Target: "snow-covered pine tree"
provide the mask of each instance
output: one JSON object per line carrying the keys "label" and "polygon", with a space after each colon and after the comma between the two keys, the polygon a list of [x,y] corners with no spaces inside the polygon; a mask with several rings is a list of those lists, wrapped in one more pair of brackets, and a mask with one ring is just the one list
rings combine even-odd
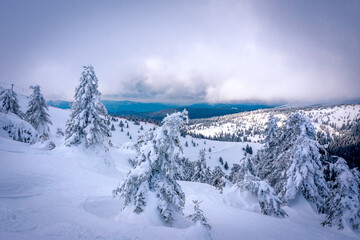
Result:
{"label": "snow-covered pine tree", "polygon": [[278,124],[279,119],[272,114],[270,114],[269,119],[264,130],[263,134],[266,138],[263,140],[264,146],[261,150],[258,151],[254,159],[255,164],[257,169],[258,176],[262,179],[266,178],[270,174],[273,172],[274,163],[272,163],[275,159],[276,155],[279,154],[280,146],[279,140],[280,130]]}
{"label": "snow-covered pine tree", "polygon": [[346,162],[343,158],[337,158],[336,163],[331,163],[327,166],[327,170],[330,176],[329,177],[330,181],[328,182],[332,190],[328,199],[327,204],[327,213],[326,220],[321,224],[330,226],[337,225],[339,229],[343,229],[345,225],[348,225],[355,230],[359,230],[360,224],[360,205],[359,185],[359,181],[358,176],[354,175],[354,172],[350,170]]}
{"label": "snow-covered pine tree", "polygon": [[183,158],[176,158],[177,163],[178,167],[176,170],[175,177],[176,180],[187,181],[191,181],[191,179],[194,173],[195,166],[195,162],[190,161],[188,158],[187,158],[181,157]]}
{"label": "snow-covered pine tree", "polygon": [[211,185],[215,186],[220,192],[221,194],[224,188],[226,184],[225,179],[225,174],[220,166],[216,166],[212,172]]}
{"label": "snow-covered pine tree", "polygon": [[229,175],[228,180],[235,184],[240,181],[243,181],[244,177],[249,171],[252,175],[257,176],[257,173],[251,156],[247,154],[247,155],[240,160],[239,164],[233,164],[233,166]]}
{"label": "snow-covered pine tree", "polygon": [[261,179],[267,179],[269,183],[285,203],[295,198],[298,193],[301,193],[306,199],[315,204],[319,212],[324,212],[325,208],[325,200],[328,196],[329,192],[322,170],[320,147],[316,140],[316,134],[315,129],[308,118],[300,113],[296,113],[290,116],[278,137],[278,144],[272,147],[265,146],[265,149],[260,152],[256,159],[258,175]]}
{"label": "snow-covered pine tree", "polygon": [[191,181],[195,182],[208,183],[210,184],[211,182],[211,172],[206,163],[206,158],[205,149],[201,149],[199,152],[199,158],[197,162],[196,162],[194,175],[192,176]]}
{"label": "snow-covered pine tree", "polygon": [[124,124],[122,120],[120,120],[119,125],[119,127],[123,128],[124,126]]}
{"label": "snow-covered pine tree", "polygon": [[174,177],[179,162],[175,160],[180,157],[182,150],[179,139],[180,135],[180,131],[188,121],[187,110],[169,115],[162,120],[162,125],[140,137],[136,145],[137,152],[137,156],[134,162],[135,166],[123,180],[118,188],[113,191],[114,195],[119,195],[121,199],[124,199],[124,208],[132,206],[134,212],[141,213],[145,208],[148,202],[148,199],[152,197],[157,199],[156,207],[163,220],[168,224],[172,225],[175,215],[182,215],[185,200],[185,196],[180,186],[176,181]]}
{"label": "snow-covered pine tree", "polygon": [[84,70],[81,75],[79,86],[76,88],[75,99],[71,106],[72,112],[66,126],[66,145],[77,145],[83,142],[85,142],[86,147],[103,143],[111,134],[109,128],[107,111],[100,99],[100,93],[98,90],[98,80],[95,74],[94,69],[91,65],[87,66],[84,66]]}
{"label": "snow-covered pine tree", "polygon": [[283,217],[287,216],[286,212],[281,208],[282,202],[275,192],[274,189],[270,186],[266,180],[261,180],[253,175],[248,171],[244,176],[243,180],[242,180],[237,183],[237,187],[242,191],[249,191],[252,195],[256,197],[259,202],[262,214],[279,217]]}
{"label": "snow-covered pine tree", "polygon": [[38,131],[39,135],[43,137],[44,139],[48,139],[50,136],[50,131],[49,124],[52,124],[49,113],[48,112],[48,107],[44,98],[40,91],[40,86],[38,85],[34,85],[36,86],[31,86],[30,89],[33,89],[33,93],[30,96],[30,100],[28,103],[28,109],[26,113],[26,118],[29,123]]}
{"label": "snow-covered pine tree", "polygon": [[235,184],[237,181],[238,183],[239,177],[239,173],[241,169],[239,164],[233,164],[232,168],[231,169],[230,173],[227,178],[229,181]]}
{"label": "snow-covered pine tree", "polygon": [[24,118],[24,114],[21,112],[20,107],[18,103],[17,95],[13,89],[13,84],[11,88],[12,89],[7,89],[3,90],[0,94],[0,101],[2,101],[2,105],[0,109],[1,112],[8,113],[10,112],[15,114],[21,118],[22,119]]}
{"label": "snow-covered pine tree", "polygon": [[278,138],[279,130],[278,123],[279,119],[272,114],[270,114],[268,122],[267,122],[265,130],[263,134],[265,135],[265,137],[264,141],[269,147],[273,147],[276,146],[277,138]]}

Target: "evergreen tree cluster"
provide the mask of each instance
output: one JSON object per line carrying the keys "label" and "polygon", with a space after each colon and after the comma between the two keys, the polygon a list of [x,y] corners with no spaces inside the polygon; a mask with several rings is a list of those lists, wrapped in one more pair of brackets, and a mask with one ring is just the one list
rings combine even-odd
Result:
{"label": "evergreen tree cluster", "polygon": [[17,141],[28,143],[33,143],[39,140],[39,137],[44,140],[47,140],[50,136],[50,131],[49,124],[52,124],[50,118],[48,111],[48,107],[44,98],[40,91],[40,86],[37,85],[29,87],[34,90],[30,96],[30,100],[28,103],[28,108],[25,114],[22,112],[18,103],[17,95],[13,89],[13,84],[11,89],[7,89],[3,90],[0,94],[0,101],[2,102],[1,106],[0,111],[5,114],[13,114],[17,116],[18,120],[13,119],[8,121],[2,128],[8,133],[9,137]]}
{"label": "evergreen tree cluster", "polygon": [[278,119],[271,115],[265,133],[264,147],[253,157],[248,155],[237,164],[233,164],[228,180],[236,184],[241,191],[250,191],[258,200],[262,213],[280,217],[287,216],[281,207],[293,200],[300,194],[317,208],[318,212],[326,214],[326,220],[321,224],[331,226],[336,225],[340,230],[347,224],[358,231],[360,222],[359,191],[359,173],[356,168],[351,170],[344,159],[339,157],[329,156],[327,152],[316,140],[316,132],[309,119],[300,113],[294,113],[280,129],[277,124]]}

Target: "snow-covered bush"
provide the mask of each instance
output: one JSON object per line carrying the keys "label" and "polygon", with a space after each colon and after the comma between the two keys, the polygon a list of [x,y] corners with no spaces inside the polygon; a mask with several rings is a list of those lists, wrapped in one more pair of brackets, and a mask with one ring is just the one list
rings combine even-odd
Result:
{"label": "snow-covered bush", "polygon": [[57,128],[56,133],[58,136],[64,136],[64,132],[63,131],[61,128]]}
{"label": "snow-covered bush", "polygon": [[176,181],[174,176],[178,167],[178,161],[175,160],[180,157],[182,150],[179,139],[180,135],[180,130],[188,121],[187,112],[186,110],[179,112],[169,115],[162,120],[162,125],[154,130],[148,132],[139,139],[136,145],[137,151],[137,156],[134,162],[135,166],[123,180],[118,188],[113,191],[113,195],[119,195],[120,198],[124,200],[124,207],[132,207],[134,212],[141,213],[145,208],[149,198],[157,198],[156,206],[159,213],[165,223],[172,225],[175,215],[182,215],[185,200],[185,196],[180,186]]}
{"label": "snow-covered bush", "polygon": [[194,213],[187,216],[186,218],[190,219],[194,222],[196,223],[198,222],[208,230],[211,230],[212,227],[211,226],[208,222],[207,218],[204,215],[203,210],[200,209],[200,202],[197,200],[193,200],[194,206]]}
{"label": "snow-covered bush", "polygon": [[53,150],[56,146],[54,142],[50,141],[46,144],[46,148],[49,150]]}
{"label": "snow-covered bush", "polygon": [[360,224],[360,205],[359,184],[359,178],[354,172],[350,170],[346,162],[343,158],[337,158],[336,163],[331,163],[327,166],[329,174],[330,181],[329,182],[330,187],[332,190],[329,198],[327,202],[327,213],[326,220],[321,224],[330,226],[337,225],[339,229],[343,229],[345,225],[348,225],[355,230],[359,230]]}
{"label": "snow-covered bush", "polygon": [[44,98],[40,91],[40,87],[41,86],[37,85],[36,86],[32,86],[29,88],[33,89],[33,93],[30,96],[30,100],[28,104],[28,109],[26,113],[26,118],[29,123],[38,131],[39,135],[43,137],[44,139],[48,139],[50,136],[50,131],[49,124],[53,124],[52,123],[50,119],[50,115],[48,113],[48,107]]}
{"label": "snow-covered bush", "polygon": [[282,203],[280,199],[276,194],[273,188],[268,184],[266,180],[261,180],[257,177],[253,176],[249,171],[244,177],[243,180],[238,182],[237,185],[240,191],[247,191],[257,198],[261,209],[261,212],[266,215],[274,216],[279,217],[283,217],[287,216],[286,212],[281,208]]}
{"label": "snow-covered bush", "polygon": [[75,99],[71,106],[72,112],[66,126],[66,145],[77,145],[83,142],[85,142],[86,147],[102,143],[110,136],[109,123],[107,111],[100,99],[100,93],[98,90],[98,80],[95,74],[93,66],[84,66],[84,70],[81,77],[79,86],[76,88]]}
{"label": "snow-covered bush", "polygon": [[35,143],[38,139],[37,131],[33,128],[33,126],[19,117],[19,116],[12,113],[4,114],[5,113],[0,113],[0,127],[1,135],[8,137],[14,140],[26,143]]}

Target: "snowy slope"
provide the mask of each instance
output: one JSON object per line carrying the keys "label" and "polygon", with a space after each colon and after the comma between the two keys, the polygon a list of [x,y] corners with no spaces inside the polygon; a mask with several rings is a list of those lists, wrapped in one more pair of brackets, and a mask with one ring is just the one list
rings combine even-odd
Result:
{"label": "snowy slope", "polygon": [[[139,133],[140,128],[129,121],[129,128],[121,132],[117,122],[113,122],[116,129],[112,133],[112,140],[114,147],[107,152],[98,149],[88,150],[77,147],[64,147],[64,137],[55,133],[57,128],[65,129],[65,124],[70,111],[50,107],[50,115],[53,122],[51,139],[57,146],[52,152],[45,147],[46,143],[38,143],[31,145],[14,141],[4,136],[0,137],[0,239],[115,239],[198,239],[195,229],[189,221],[186,225],[170,227],[163,225],[156,215],[149,213],[137,217],[132,214],[124,215],[121,211],[122,205],[120,201],[112,196],[112,191],[131,168],[128,159],[134,157],[135,152],[131,147],[141,133],[153,127],[153,125],[141,123],[144,129]],[[192,199],[202,200],[201,207],[213,228],[211,232],[213,239],[360,239],[358,235],[348,229],[340,231],[335,228],[322,227],[320,223],[325,217],[315,213],[304,199],[300,198],[284,209],[290,214],[288,218],[280,219],[263,215],[259,211],[257,202],[251,197],[240,193],[230,186],[221,194],[213,187],[206,184],[187,182],[180,182],[186,196],[185,215],[192,213]],[[190,136],[181,139],[183,146],[187,140],[190,146],[184,148],[184,155],[192,160],[196,160],[200,148],[212,148],[211,152],[207,151],[208,164],[212,167],[220,164],[218,160],[220,156],[231,165],[238,162],[244,155],[243,148],[247,143],[206,141],[199,139],[192,139],[199,145],[193,148]],[[262,146],[257,143],[249,143],[255,151]],[[26,99],[20,99],[22,105],[26,104]],[[130,141],[127,130],[132,137]]]}
{"label": "snowy slope", "polygon": [[350,124],[355,119],[360,118],[360,104],[343,104],[345,105],[324,106],[300,108],[290,108],[286,107],[282,108],[263,109],[249,112],[245,112],[206,119],[199,119],[193,120],[190,129],[191,133],[196,134],[200,134],[206,137],[215,137],[220,135],[221,133],[239,136],[247,136],[249,141],[257,142],[262,138],[261,133],[264,129],[270,115],[273,114],[281,120],[280,125],[287,119],[289,115],[297,111],[302,113],[309,117],[315,127],[317,132],[329,132],[330,135],[334,134],[337,135],[341,130],[340,128],[344,125]]}

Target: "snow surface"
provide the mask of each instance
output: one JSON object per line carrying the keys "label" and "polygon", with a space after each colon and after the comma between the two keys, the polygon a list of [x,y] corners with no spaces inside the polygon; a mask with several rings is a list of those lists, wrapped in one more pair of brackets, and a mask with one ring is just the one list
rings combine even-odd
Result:
{"label": "snow surface", "polygon": [[[5,136],[0,136],[0,239],[62,239],[66,240],[79,239],[198,239],[205,238],[191,222],[171,228],[162,223],[154,212],[148,211],[138,216],[131,212],[121,212],[122,204],[120,200],[112,197],[112,192],[131,168],[128,159],[135,156],[133,144],[142,132],[152,128],[152,124],[141,123],[144,129],[138,133],[140,127],[129,121],[129,128],[121,132],[117,122],[113,122],[116,129],[112,133],[112,140],[114,147],[105,152],[101,149],[90,150],[79,147],[65,147],[64,137],[56,134],[56,128],[64,128],[70,112],[65,110],[50,107],[52,140],[57,146],[51,151],[46,148],[46,142],[41,142],[31,145],[15,141]],[[238,191],[232,187],[226,187],[223,194],[210,185],[191,182],[179,182],[186,196],[184,213],[187,215],[193,212],[193,200],[202,201],[201,208],[212,227],[211,234],[213,239],[327,239],[359,239],[359,235],[347,228],[341,231],[334,228],[320,226],[325,217],[314,212],[310,205],[300,196],[284,209],[288,214],[288,218],[278,218],[261,215],[256,199],[245,192]],[[194,161],[198,159],[199,148],[206,148],[207,163],[211,168],[220,165],[218,160],[220,156],[231,166],[245,156],[243,149],[247,143],[222,142],[194,139],[199,146],[193,147],[191,143],[192,137],[181,138],[183,144],[188,141],[189,146],[184,148],[184,155]],[[257,143],[249,143],[255,152],[262,146]],[[26,99],[19,99],[20,105],[26,104]],[[132,137],[130,141],[127,130]],[[212,151],[208,152],[210,146]]]}
{"label": "snow surface", "polygon": [[336,128],[341,128],[342,126],[350,123],[360,117],[360,104],[343,104],[345,105],[322,106],[298,108],[272,108],[240,113],[205,119],[195,119],[190,126],[190,131],[195,134],[201,134],[206,137],[214,137],[222,133],[227,134],[235,134],[240,131],[244,131],[248,132],[247,136],[250,142],[257,142],[264,137],[258,133],[263,131],[271,113],[280,120],[279,125],[285,124],[284,123],[291,114],[298,111],[309,117],[317,132],[330,133],[330,135],[335,134],[335,135],[339,134],[339,130]]}

